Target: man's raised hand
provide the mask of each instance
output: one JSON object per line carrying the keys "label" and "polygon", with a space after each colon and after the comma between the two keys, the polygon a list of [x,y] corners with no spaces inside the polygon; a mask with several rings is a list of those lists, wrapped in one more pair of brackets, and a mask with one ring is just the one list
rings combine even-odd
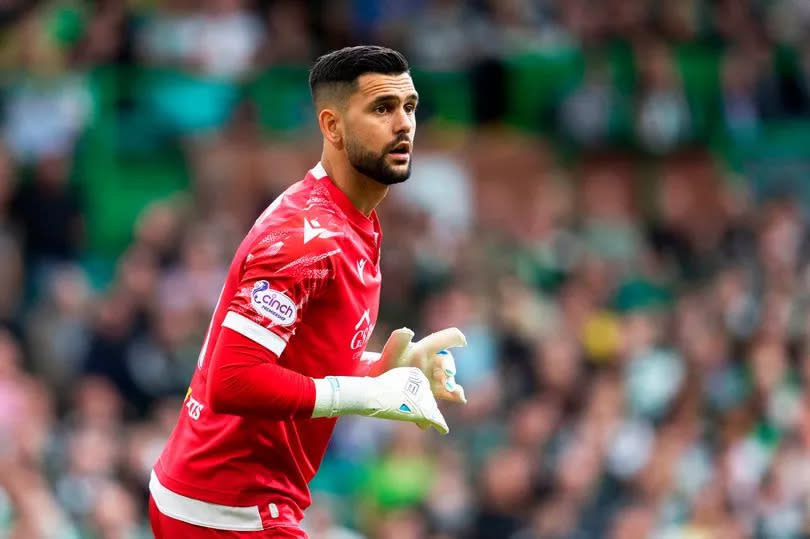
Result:
{"label": "man's raised hand", "polygon": [[466,398],[463,387],[455,382],[456,368],[454,357],[448,348],[466,346],[466,339],[462,332],[456,328],[447,328],[431,334],[416,342],[412,342],[414,334],[409,328],[400,328],[392,332],[382,351],[380,360],[386,365],[393,367],[418,367],[427,377],[430,383],[432,392],[436,398],[460,403],[466,403]]}

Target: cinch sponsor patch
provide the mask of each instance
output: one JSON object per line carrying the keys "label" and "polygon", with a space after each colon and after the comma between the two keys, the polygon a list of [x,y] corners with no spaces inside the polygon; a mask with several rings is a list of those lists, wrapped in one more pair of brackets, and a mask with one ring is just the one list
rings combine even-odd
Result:
{"label": "cinch sponsor patch", "polygon": [[256,282],[251,293],[251,303],[253,307],[258,313],[279,325],[284,326],[288,326],[294,323],[297,317],[297,308],[293,301],[283,293],[269,288],[269,283],[265,280],[261,280]]}

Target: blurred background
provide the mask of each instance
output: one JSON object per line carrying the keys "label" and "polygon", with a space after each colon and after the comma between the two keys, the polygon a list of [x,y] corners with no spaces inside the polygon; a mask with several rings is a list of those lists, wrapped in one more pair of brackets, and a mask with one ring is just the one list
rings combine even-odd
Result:
{"label": "blurred background", "polygon": [[312,484],[314,503],[304,522],[312,538],[357,539],[797,538],[810,536],[810,379],[810,4],[805,0],[417,0],[267,1],[231,0],[1,0],[0,5],[0,111],[0,537],[130,539],[151,537],[145,517],[149,471],[175,421],[233,250],[264,206],[317,162],[321,147],[307,88],[307,68],[320,53],[349,44],[382,43],[406,52],[421,100],[413,178],[393,190],[380,209],[384,232],[381,316],[369,350],[379,349],[391,329],[407,324],[421,334],[454,324],[466,332],[470,346],[455,355],[470,404],[444,407],[452,433],[443,439],[408,424],[343,418],[322,468]]}

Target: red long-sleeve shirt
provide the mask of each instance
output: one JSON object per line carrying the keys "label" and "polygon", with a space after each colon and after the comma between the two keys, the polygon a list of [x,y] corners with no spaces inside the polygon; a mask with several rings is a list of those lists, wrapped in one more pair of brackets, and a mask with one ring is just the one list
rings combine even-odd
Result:
{"label": "red long-sleeve shirt", "polygon": [[314,379],[332,375],[361,375],[368,369],[361,357],[377,318],[380,286],[379,262],[381,233],[375,212],[366,218],[332,182],[319,164],[269,206],[238,248],[219,299],[179,420],[154,468],[155,476],[150,488],[159,508],[170,516],[202,525],[253,526],[253,507],[261,514],[260,530],[274,524],[266,515],[268,506],[285,525],[295,525],[310,502],[308,484],[321,463],[336,420],[310,418],[314,404]]}

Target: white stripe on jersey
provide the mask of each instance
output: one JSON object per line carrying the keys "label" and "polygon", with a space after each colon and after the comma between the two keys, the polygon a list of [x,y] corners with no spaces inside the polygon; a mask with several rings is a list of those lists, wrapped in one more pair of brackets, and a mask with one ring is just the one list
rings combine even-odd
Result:
{"label": "white stripe on jersey", "polygon": [[152,471],[149,484],[149,490],[156,505],[160,512],[169,517],[191,524],[208,528],[236,531],[259,531],[263,530],[261,515],[258,506],[237,507],[227,506],[201,501],[178,494],[170,490],[161,484],[154,471]]}
{"label": "white stripe on jersey", "polygon": [[244,316],[233,311],[228,311],[222,323],[222,327],[227,327],[237,332],[263,346],[278,356],[283,352],[287,344],[280,336],[268,329]]}

